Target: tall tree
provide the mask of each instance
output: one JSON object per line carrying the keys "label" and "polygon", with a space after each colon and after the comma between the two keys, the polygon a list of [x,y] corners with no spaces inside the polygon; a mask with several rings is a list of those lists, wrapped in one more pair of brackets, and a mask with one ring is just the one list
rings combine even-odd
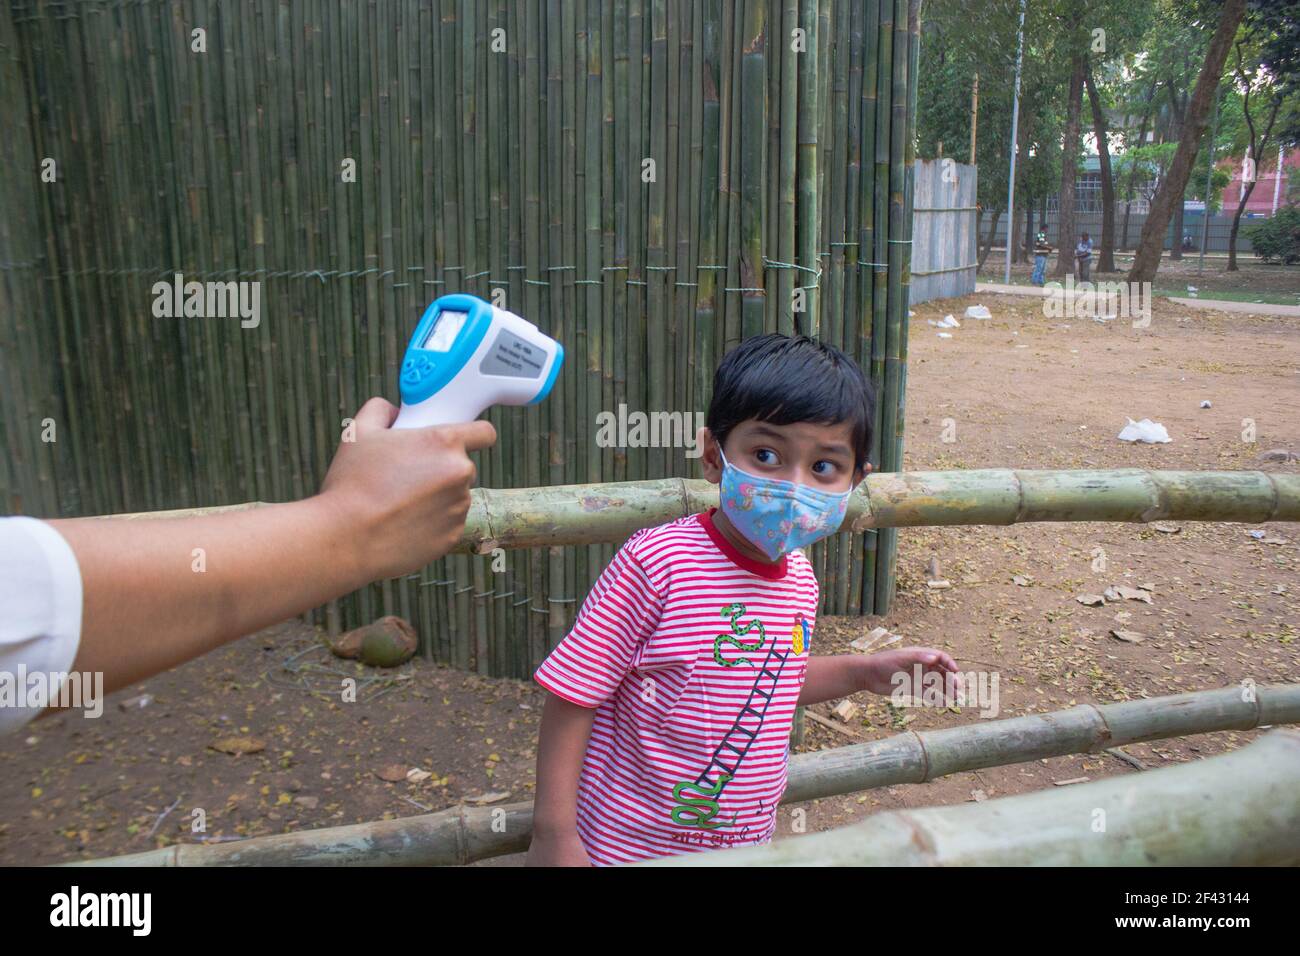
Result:
{"label": "tall tree", "polygon": [[1174,203],[1181,204],[1198,147],[1208,122],[1208,112],[1235,34],[1245,12],[1246,0],[1224,0],[1214,32],[1183,122],[1178,147],[1168,174],[1151,205],[1128,278],[1129,283],[1151,281],[1158,269],[1163,250],[1164,234],[1174,210]]}
{"label": "tall tree", "polygon": [[[1274,126],[1284,98],[1284,91],[1280,84],[1270,84],[1267,78],[1257,81],[1260,72],[1258,68],[1247,70],[1243,47],[1247,41],[1243,36],[1234,43],[1235,63],[1234,71],[1242,93],[1243,118],[1247,128],[1245,162],[1251,175],[1241,180],[1238,199],[1229,236],[1227,271],[1238,271],[1237,256],[1237,244],[1240,221],[1258,180],[1257,168],[1270,146]],[[1251,100],[1252,92],[1257,94],[1253,108]]]}
{"label": "tall tree", "polygon": [[1115,217],[1115,192],[1110,159],[1107,122],[1090,65],[1086,65],[1084,78],[1092,113],[1094,133],[1097,144],[1102,192],[1103,213],[1100,249],[1097,268],[1097,272],[1115,272],[1113,254]]}
{"label": "tall tree", "polygon": [[1063,276],[1073,271],[1075,240],[1075,199],[1081,124],[1081,106],[1082,90],[1087,59],[1083,49],[1077,48],[1071,59],[1071,69],[1067,105],[1067,112],[1062,150],[1061,183],[1059,194],[1058,257],[1054,275]]}

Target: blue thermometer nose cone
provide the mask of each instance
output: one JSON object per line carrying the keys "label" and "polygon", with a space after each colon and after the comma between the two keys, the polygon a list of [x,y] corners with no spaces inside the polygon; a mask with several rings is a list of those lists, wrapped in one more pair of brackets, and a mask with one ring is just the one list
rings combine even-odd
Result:
{"label": "blue thermometer nose cone", "polygon": [[556,352],[555,359],[545,381],[536,397],[529,402],[530,405],[539,403],[548,396],[557,378],[563,363],[565,353],[563,345],[557,341],[555,345]]}
{"label": "blue thermometer nose cone", "polygon": [[400,376],[402,408],[394,427],[414,427],[472,421],[494,404],[522,405],[538,403],[548,395],[563,363],[564,348],[524,319],[475,296],[463,294],[441,296],[428,307],[416,327],[406,352]]}

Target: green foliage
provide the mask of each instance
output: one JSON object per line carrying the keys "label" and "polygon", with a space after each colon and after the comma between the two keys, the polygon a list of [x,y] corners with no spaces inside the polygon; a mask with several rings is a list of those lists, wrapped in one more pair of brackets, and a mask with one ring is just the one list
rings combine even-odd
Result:
{"label": "green foliage", "polygon": [[1300,207],[1292,204],[1278,209],[1275,215],[1259,224],[1247,226],[1245,232],[1251,243],[1256,256],[1267,263],[1280,262],[1286,264],[1300,263]]}

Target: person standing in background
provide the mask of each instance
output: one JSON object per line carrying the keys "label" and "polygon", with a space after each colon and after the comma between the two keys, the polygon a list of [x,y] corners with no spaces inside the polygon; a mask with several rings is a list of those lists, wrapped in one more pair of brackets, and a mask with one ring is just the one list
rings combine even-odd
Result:
{"label": "person standing in background", "polygon": [[1090,263],[1093,247],[1088,232],[1083,232],[1075,250],[1076,274],[1077,281],[1081,283],[1090,281]]}
{"label": "person standing in background", "polygon": [[1036,234],[1034,246],[1034,267],[1031,282],[1037,286],[1043,286],[1045,282],[1045,272],[1048,258],[1053,250],[1047,241],[1045,232],[1040,231]]}

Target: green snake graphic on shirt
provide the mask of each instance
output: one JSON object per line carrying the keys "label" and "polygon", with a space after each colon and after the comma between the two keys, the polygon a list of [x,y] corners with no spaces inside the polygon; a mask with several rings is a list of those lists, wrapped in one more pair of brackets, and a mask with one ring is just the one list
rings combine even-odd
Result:
{"label": "green snake graphic on shirt", "polygon": [[[679,782],[673,788],[673,796],[677,803],[670,813],[672,821],[680,826],[714,829],[735,825],[738,814],[729,821],[713,821],[719,812],[718,801],[726,785],[734,778],[732,773],[722,772],[713,782],[707,782],[707,768],[700,778]],[[732,603],[721,608],[721,616],[730,619],[731,633],[718,635],[713,643],[713,658],[720,666],[731,667],[754,663],[751,659],[743,656],[728,661],[722,654],[723,645],[731,645],[747,653],[755,653],[763,650],[766,644],[766,632],[763,623],[757,619],[752,619],[742,627],[739,618],[747,612],[744,604]],[[756,630],[758,635],[752,640],[746,641],[745,637]],[[753,731],[756,736],[762,724],[762,717]]]}

